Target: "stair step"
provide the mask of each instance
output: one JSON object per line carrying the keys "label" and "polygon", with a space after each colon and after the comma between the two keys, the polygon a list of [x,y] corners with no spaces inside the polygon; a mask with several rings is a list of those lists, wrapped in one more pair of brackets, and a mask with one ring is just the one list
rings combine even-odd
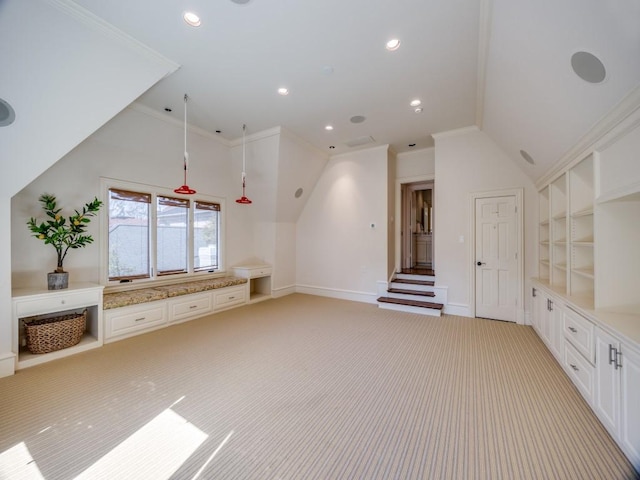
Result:
{"label": "stair step", "polygon": [[386,291],[390,292],[388,293],[403,294],[430,297],[435,297],[435,293],[433,292],[429,292],[413,290],[403,289],[394,288],[390,288]]}
{"label": "stair step", "polygon": [[413,285],[434,286],[436,282],[432,281],[421,280],[405,279],[396,278],[392,280],[392,283],[410,284]]}
{"label": "stair step", "polygon": [[404,305],[414,307],[418,307],[436,310],[442,310],[443,306],[442,304],[414,300],[410,300],[400,299],[388,297],[381,297],[376,300],[382,303],[389,303],[399,305]]}
{"label": "stair step", "polygon": [[435,276],[435,271],[429,268],[413,267],[415,268],[403,268],[399,273],[405,274],[422,275]]}

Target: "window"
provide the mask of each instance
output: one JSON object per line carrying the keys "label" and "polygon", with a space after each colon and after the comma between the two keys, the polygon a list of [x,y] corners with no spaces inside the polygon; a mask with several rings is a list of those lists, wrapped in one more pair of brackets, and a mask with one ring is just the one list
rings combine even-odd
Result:
{"label": "window", "polygon": [[103,179],[107,199],[108,225],[107,246],[102,250],[106,252],[106,282],[120,282],[141,279],[151,280],[172,275],[200,275],[221,269],[220,252],[222,201],[202,195],[181,199],[171,191],[160,188]]}

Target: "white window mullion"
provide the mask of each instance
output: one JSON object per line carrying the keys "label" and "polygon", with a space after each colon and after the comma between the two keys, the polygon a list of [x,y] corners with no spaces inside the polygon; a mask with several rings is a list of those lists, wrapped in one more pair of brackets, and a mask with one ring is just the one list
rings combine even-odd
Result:
{"label": "white window mullion", "polygon": [[151,279],[155,279],[158,277],[157,268],[157,194],[153,193],[152,198],[150,212],[151,219],[150,220],[151,225],[150,228],[149,243],[150,241],[149,250],[150,259],[149,257],[151,273]]}

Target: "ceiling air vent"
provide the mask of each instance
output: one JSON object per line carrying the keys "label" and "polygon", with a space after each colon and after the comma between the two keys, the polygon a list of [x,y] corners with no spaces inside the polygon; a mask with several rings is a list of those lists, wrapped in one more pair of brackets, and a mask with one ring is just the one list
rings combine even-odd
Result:
{"label": "ceiling air vent", "polygon": [[353,147],[360,146],[372,143],[375,143],[375,139],[373,137],[369,136],[364,136],[356,138],[355,138],[345,142],[345,144],[349,147]]}

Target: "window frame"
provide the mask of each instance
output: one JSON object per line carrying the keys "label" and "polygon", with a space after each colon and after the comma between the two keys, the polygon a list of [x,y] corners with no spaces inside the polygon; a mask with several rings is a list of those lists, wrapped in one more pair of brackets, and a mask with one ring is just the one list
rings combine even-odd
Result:
{"label": "window frame", "polygon": [[[225,198],[197,193],[193,195],[181,195],[168,188],[152,185],[101,177],[101,196],[105,208],[101,209],[100,222],[100,249],[101,253],[100,264],[100,284],[110,287],[135,284],[151,284],[174,283],[178,280],[195,279],[207,276],[223,276],[226,271],[225,251],[226,211]],[[151,195],[149,218],[149,277],[109,280],[109,202],[111,189],[121,190]],[[187,238],[187,271],[173,274],[158,274],[157,262],[157,202],[158,197],[170,197],[189,201]],[[218,264],[217,268],[201,270],[195,268],[195,248],[194,219],[196,202],[220,205],[217,233],[217,249]]]}

